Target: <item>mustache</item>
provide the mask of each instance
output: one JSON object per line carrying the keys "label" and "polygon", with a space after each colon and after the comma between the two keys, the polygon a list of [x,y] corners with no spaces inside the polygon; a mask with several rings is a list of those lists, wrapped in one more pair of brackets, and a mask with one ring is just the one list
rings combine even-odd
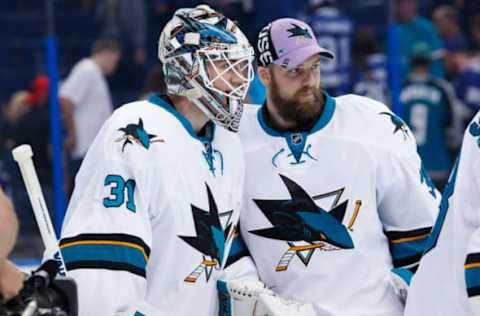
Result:
{"label": "mustache", "polygon": [[295,93],[295,97],[297,97],[304,94],[311,93],[317,98],[321,95],[321,89],[320,89],[316,87],[305,87],[303,88],[302,88],[298,91]]}

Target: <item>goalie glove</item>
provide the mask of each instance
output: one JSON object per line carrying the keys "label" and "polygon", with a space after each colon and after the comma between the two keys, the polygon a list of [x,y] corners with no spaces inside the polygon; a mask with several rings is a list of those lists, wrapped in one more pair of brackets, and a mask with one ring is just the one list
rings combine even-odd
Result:
{"label": "goalie glove", "polygon": [[392,269],[390,274],[391,282],[392,282],[396,293],[399,297],[403,304],[405,304],[408,295],[408,291],[411,279],[413,275],[413,274],[410,270],[403,268],[396,268]]}
{"label": "goalie glove", "polygon": [[312,305],[293,301],[282,298],[266,287],[262,282],[249,280],[241,280],[239,281],[233,281],[229,282],[219,281],[218,286],[220,298],[220,307],[219,316],[231,315],[236,316],[316,316]]}

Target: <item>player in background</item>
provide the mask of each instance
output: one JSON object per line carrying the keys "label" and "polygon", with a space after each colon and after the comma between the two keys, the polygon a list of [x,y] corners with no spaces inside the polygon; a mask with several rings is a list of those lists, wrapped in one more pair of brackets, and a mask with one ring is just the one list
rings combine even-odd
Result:
{"label": "player in background", "polygon": [[451,315],[465,316],[480,315],[480,222],[479,217],[480,193],[480,184],[477,178],[478,168],[480,161],[480,113],[476,114],[465,133],[460,154],[451,173],[449,181],[444,191],[440,208],[440,212],[428,241],[420,266],[412,282],[405,312],[405,316],[428,315],[444,316]]}
{"label": "player in background", "polygon": [[460,127],[461,123],[457,108],[458,104],[452,86],[447,82],[430,74],[430,67],[431,63],[430,50],[424,42],[414,47],[412,54],[412,71],[402,88],[400,97],[403,107],[405,121],[415,135],[418,151],[422,160],[424,168],[438,189],[442,191],[448,179],[448,175],[453,163],[454,158],[461,139]]}
{"label": "player in background", "polygon": [[330,95],[335,96],[345,94],[350,92],[352,88],[350,79],[351,73],[351,45],[353,33],[353,21],[336,7],[336,0],[309,0],[309,6],[312,13],[306,17],[306,21],[310,25],[316,34],[316,38],[320,46],[330,50],[335,55],[335,59],[321,62],[321,70],[323,87]]}
{"label": "player in background", "polygon": [[243,33],[232,21],[207,6],[199,6],[193,9],[179,9],[165,26],[159,40],[158,55],[161,61],[168,90],[167,95],[153,95],[147,100],[127,104],[116,110],[103,126],[86,155],[76,179],[74,192],[68,208],[62,232],[61,248],[69,275],[77,281],[79,293],[79,316],[106,315],[127,311],[141,300],[158,310],[154,315],[214,315],[218,305],[217,281],[221,276],[239,214],[244,167],[240,142],[236,134],[243,109],[243,101],[252,77],[253,50]]}
{"label": "player in background", "polygon": [[421,171],[421,161],[417,153],[414,136],[403,121],[382,104],[367,98],[354,95],[347,95],[335,98],[324,92],[320,72],[321,58],[333,58],[331,52],[319,46],[310,26],[299,20],[286,18],[272,21],[260,32],[257,43],[259,51],[259,75],[267,89],[267,100],[262,107],[247,105],[240,130],[246,161],[245,191],[240,223],[242,240],[238,237],[234,239],[229,263],[242,263],[247,272],[255,262],[261,280],[283,297],[300,301],[313,302],[317,315],[375,315],[390,316],[403,314],[403,304],[409,279],[416,270],[437,212],[440,195],[431,182]]}

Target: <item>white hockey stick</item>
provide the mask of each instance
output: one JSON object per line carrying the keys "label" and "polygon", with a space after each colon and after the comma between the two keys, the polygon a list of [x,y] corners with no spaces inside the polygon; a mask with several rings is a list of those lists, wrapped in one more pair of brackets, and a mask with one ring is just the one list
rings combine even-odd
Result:
{"label": "white hockey stick", "polygon": [[36,221],[40,231],[42,239],[46,249],[46,257],[49,259],[54,259],[59,265],[59,274],[66,277],[66,269],[64,261],[60,251],[56,237],[42,191],[32,159],[33,153],[31,146],[26,144],[17,147],[12,150],[12,154],[15,161],[18,163],[34,213]]}

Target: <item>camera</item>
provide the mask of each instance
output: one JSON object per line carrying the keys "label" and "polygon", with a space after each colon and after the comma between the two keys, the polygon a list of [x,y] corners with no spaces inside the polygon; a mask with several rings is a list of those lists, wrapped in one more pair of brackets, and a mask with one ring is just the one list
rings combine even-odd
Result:
{"label": "camera", "polygon": [[0,316],[78,316],[78,306],[77,289],[76,284],[73,279],[65,277],[56,277],[59,270],[59,265],[53,260],[48,260],[29,276],[24,282],[23,288],[17,297],[14,298],[4,304],[0,305]]}

